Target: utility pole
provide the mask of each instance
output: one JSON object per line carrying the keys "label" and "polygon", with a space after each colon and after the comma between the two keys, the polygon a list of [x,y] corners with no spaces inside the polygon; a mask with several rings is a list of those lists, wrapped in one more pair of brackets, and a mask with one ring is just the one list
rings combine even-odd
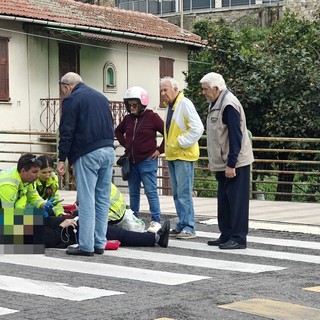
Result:
{"label": "utility pole", "polygon": [[183,0],[180,0],[180,20],[181,32],[183,32]]}

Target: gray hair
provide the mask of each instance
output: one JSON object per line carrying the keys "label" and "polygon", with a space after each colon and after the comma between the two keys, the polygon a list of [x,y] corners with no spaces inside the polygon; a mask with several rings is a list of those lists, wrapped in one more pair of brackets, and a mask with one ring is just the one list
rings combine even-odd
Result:
{"label": "gray hair", "polygon": [[219,91],[226,89],[226,86],[225,81],[221,74],[213,72],[206,74],[200,81],[201,84],[205,83],[209,85],[211,87],[209,88],[218,87]]}
{"label": "gray hair", "polygon": [[62,77],[60,81],[62,83],[75,86],[76,85],[79,83],[83,82],[82,79],[79,74],[73,72],[69,72],[62,76]]}
{"label": "gray hair", "polygon": [[176,88],[178,92],[179,90],[179,85],[178,83],[174,78],[170,77],[164,77],[160,79],[160,85],[161,85],[165,82],[170,82],[170,83],[172,87],[172,88]]}

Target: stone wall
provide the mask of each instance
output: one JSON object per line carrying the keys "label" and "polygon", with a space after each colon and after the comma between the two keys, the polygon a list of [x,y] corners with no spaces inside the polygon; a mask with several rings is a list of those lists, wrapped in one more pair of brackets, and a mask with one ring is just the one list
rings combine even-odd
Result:
{"label": "stone wall", "polygon": [[320,4],[319,0],[284,0],[285,4],[284,8],[288,8],[292,11],[296,12],[300,17],[302,17],[313,20],[316,16],[318,10],[319,13],[320,8]]}
{"label": "stone wall", "polygon": [[[320,9],[320,0],[283,0],[282,3],[271,5],[265,5],[253,6],[250,8],[235,7],[231,9],[216,9],[212,12],[203,12],[191,13],[185,12],[183,18],[183,29],[191,30],[193,23],[198,19],[208,18],[214,22],[217,22],[222,20],[233,26],[246,26],[244,25],[263,27],[271,25],[282,16],[284,11],[288,9],[298,14],[300,18],[314,19],[317,13]],[[170,22],[179,26],[181,25],[181,18],[180,14],[175,14],[163,18]]]}
{"label": "stone wall", "polygon": [[115,0],[94,0],[94,4],[101,6],[104,6],[115,7]]}
{"label": "stone wall", "polygon": [[[183,22],[183,29],[191,30],[193,24],[196,20],[201,19],[207,18],[214,22],[224,21],[228,24],[236,27],[239,26],[251,26],[264,27],[270,25],[282,16],[283,10],[282,5],[276,5],[272,6],[261,6],[249,8],[233,8],[232,10],[228,9],[218,9],[213,12],[189,13],[184,13]],[[175,15],[164,17],[163,18],[170,22],[179,26],[181,25],[181,19],[180,15]]]}

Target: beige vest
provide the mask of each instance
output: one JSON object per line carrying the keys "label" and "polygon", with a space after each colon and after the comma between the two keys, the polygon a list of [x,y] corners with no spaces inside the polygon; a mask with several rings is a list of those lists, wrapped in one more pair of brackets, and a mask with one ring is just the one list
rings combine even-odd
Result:
{"label": "beige vest", "polygon": [[233,106],[240,114],[240,127],[242,135],[241,149],[238,156],[238,160],[236,164],[236,168],[250,165],[254,160],[251,143],[246,125],[246,120],[244,111],[242,106],[238,99],[227,89],[221,91],[220,95],[214,106],[209,105],[207,120],[207,145],[209,164],[209,169],[213,171],[224,171],[227,165],[229,150],[229,144],[228,129],[227,125],[223,123],[222,118],[223,112],[226,106],[229,105]]}

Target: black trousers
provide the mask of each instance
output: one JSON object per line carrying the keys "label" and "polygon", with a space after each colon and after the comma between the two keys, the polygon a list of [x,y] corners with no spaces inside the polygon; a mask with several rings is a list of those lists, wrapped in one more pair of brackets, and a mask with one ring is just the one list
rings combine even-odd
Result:
{"label": "black trousers", "polygon": [[218,182],[218,225],[221,233],[220,238],[222,243],[229,240],[233,240],[241,244],[246,244],[246,237],[248,233],[249,215],[249,204],[250,182],[250,165],[236,169],[236,176],[233,178],[226,178],[224,170],[216,173],[216,178]]}
{"label": "black trousers", "polygon": [[[45,243],[46,247],[56,247],[61,248],[71,244],[76,243],[76,235],[70,227],[66,230],[62,231],[59,226],[61,222],[71,217],[56,217],[50,216],[44,220],[45,232]],[[107,235],[106,234],[107,240],[118,240],[121,242],[121,246],[144,247],[154,247],[156,243],[155,234],[146,232],[142,233],[138,232],[128,231],[108,224]]]}

